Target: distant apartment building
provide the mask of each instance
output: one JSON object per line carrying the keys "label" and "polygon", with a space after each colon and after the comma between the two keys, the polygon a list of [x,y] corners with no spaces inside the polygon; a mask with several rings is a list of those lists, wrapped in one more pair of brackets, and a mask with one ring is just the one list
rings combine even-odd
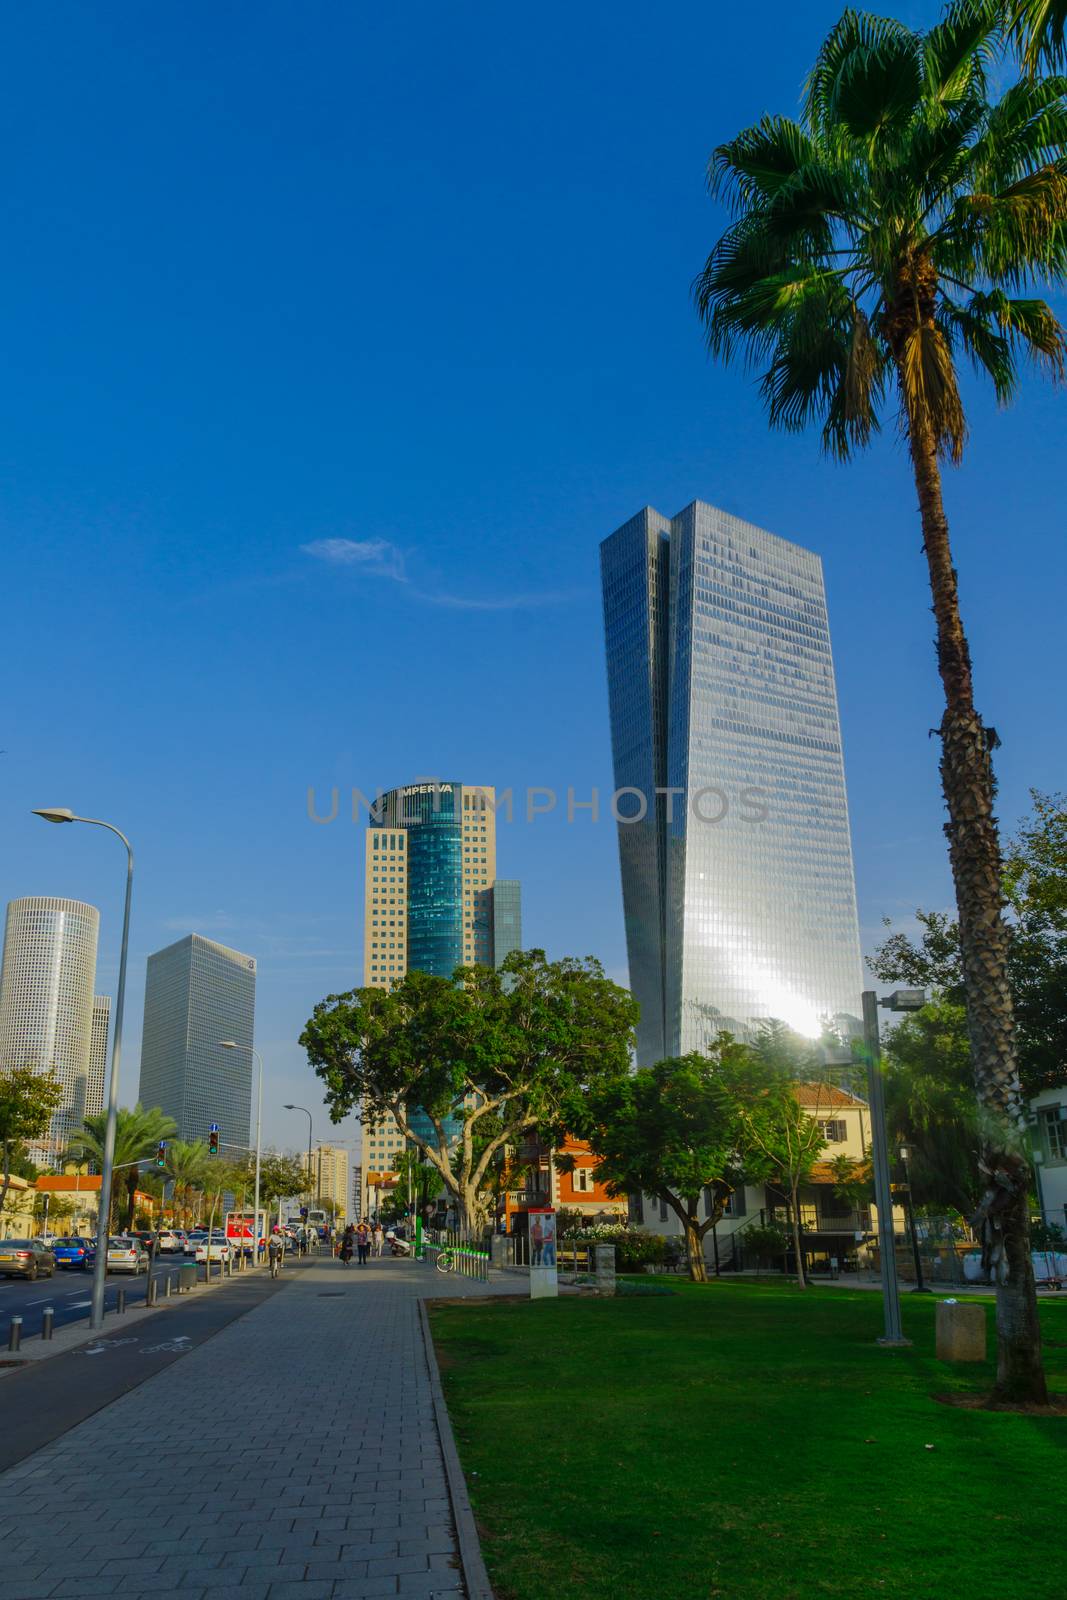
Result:
{"label": "distant apartment building", "polygon": [[705,1047],[722,1028],[743,1037],[772,1017],[813,1038],[827,1021],[847,1035],[859,1026],[861,974],[852,856],[833,663],[821,562],[813,553],[698,500],[670,520],[648,507],[604,541],[600,551],[615,789],[620,793],[618,837],[631,991],[642,1006],[637,1045],[640,1065]]}
{"label": "distant apartment building", "polygon": [[[347,1218],[349,1202],[349,1157],[345,1149],[327,1144],[323,1144],[311,1153],[310,1182],[309,1188],[318,1200],[328,1202],[339,1216]],[[308,1158],[305,1152],[302,1165],[308,1171]]]}
{"label": "distant apartment building", "polygon": [[[223,1153],[248,1148],[251,1116],[256,975],[256,958],[194,933],[148,957],[144,1009],[139,1098],[144,1106],[158,1106],[176,1121],[180,1140],[207,1140],[212,1123],[218,1125]],[[220,1049],[222,1040],[236,1040],[238,1049]]]}
{"label": "distant apartment building", "polygon": [[[522,947],[520,883],[496,878],[495,789],[487,786],[428,780],[383,793],[369,818],[365,839],[364,940],[363,985],[388,988],[412,969],[448,977],[461,965],[499,966],[507,954]],[[367,1211],[369,1187],[383,1188],[394,1161],[404,1148],[405,1139],[391,1119],[363,1129],[360,1164],[363,1176],[359,1211]]]}
{"label": "distant apartment building", "polygon": [[102,1107],[102,1075],[97,1086],[97,1039],[94,1029],[94,991],[100,914],[95,907],[76,900],[33,895],[8,903],[0,978],[0,1060],[4,1067],[29,1067],[44,1074],[54,1069],[64,1094],[45,1137],[30,1144],[30,1157],[42,1166],[57,1167],[72,1135],[81,1127],[85,1116]]}

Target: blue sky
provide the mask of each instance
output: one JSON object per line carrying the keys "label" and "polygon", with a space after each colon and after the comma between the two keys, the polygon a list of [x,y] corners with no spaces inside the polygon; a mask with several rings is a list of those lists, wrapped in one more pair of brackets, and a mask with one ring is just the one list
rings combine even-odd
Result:
{"label": "blue sky", "polygon": [[[820,551],[825,563],[841,703],[865,950],[884,916],[950,902],[932,728],[941,716],[917,515],[904,451],[893,433],[848,469],[821,461],[814,439],[769,435],[749,376],[708,364],[688,289],[723,221],[702,186],[710,149],[767,110],[793,111],[802,77],[839,6],[768,2],[755,39],[749,13],[710,5],[319,4],[207,3],[160,7],[114,1],[8,9],[2,20],[0,111],[7,227],[0,262],[0,489],[7,666],[0,745],[0,894],[73,894],[102,907],[101,987],[114,989],[122,865],[117,843],[87,829],[49,829],[27,815],[31,805],[64,804],[125,826],[139,855],[123,1095],[135,1095],[145,956],[196,929],[260,957],[258,1040],[268,1060],[266,1134],[283,1143],[302,1138],[281,1101],[320,1102],[294,1039],[316,998],[351,985],[360,967],[361,830],[307,821],[306,789],[388,786],[431,774],[500,786],[611,787],[597,574],[598,541],[647,502],[670,514],[698,496]],[[982,710],[999,731],[1000,815],[1013,826],[1034,787],[1062,786],[1063,398],[1033,379],[1009,413],[970,390],[971,446],[946,488]],[[526,938],[556,954],[596,952],[620,979],[625,959],[613,829],[556,817],[501,830],[497,870],[524,880]],[[937,7],[911,3],[897,13],[927,23]]]}

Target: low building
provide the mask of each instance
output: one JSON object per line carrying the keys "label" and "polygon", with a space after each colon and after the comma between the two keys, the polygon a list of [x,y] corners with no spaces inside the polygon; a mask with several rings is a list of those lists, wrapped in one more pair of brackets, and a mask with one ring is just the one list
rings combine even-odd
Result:
{"label": "low building", "polygon": [[597,1158],[586,1141],[568,1136],[558,1150],[553,1151],[536,1139],[527,1140],[513,1159],[522,1174],[522,1186],[506,1193],[498,1207],[498,1227],[509,1233],[526,1232],[528,1210],[547,1206],[578,1212],[590,1223],[626,1220],[628,1200],[594,1177]]}
{"label": "low building", "polygon": [[[101,1182],[100,1176],[77,1171],[70,1171],[60,1174],[49,1174],[38,1177],[36,1185],[37,1193],[72,1204],[68,1212],[65,1205],[62,1226],[55,1225],[50,1231],[74,1234],[93,1234],[97,1233]],[[135,1193],[135,1213],[154,1215],[159,1205],[159,1200],[147,1193],[137,1189]],[[111,1220],[114,1227],[121,1216],[125,1200],[125,1190],[117,1203]]]}
{"label": "low building", "polygon": [[9,1181],[8,1191],[0,1217],[0,1239],[14,1239],[32,1237],[38,1231],[34,1213],[36,1191],[34,1183],[12,1174]]}
{"label": "low building", "polygon": [[1067,1084],[1041,1091],[1030,1103],[1033,1152],[1037,1174],[1039,1207],[1045,1221],[1062,1229],[1067,1233]]}

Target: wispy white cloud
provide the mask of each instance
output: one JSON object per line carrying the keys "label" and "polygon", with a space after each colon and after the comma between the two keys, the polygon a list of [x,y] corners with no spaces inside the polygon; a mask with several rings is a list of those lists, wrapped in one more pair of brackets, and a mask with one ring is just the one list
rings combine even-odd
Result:
{"label": "wispy white cloud", "polygon": [[577,591],[549,591],[515,594],[481,598],[442,593],[421,591],[413,591],[419,599],[435,606],[470,611],[495,612],[534,609],[568,603],[577,597]]}
{"label": "wispy white cloud", "polygon": [[300,547],[303,553],[328,564],[356,568],[368,576],[381,577],[401,583],[407,582],[404,553],[388,540],[377,538],[359,541],[346,538],[333,537],[317,540]]}

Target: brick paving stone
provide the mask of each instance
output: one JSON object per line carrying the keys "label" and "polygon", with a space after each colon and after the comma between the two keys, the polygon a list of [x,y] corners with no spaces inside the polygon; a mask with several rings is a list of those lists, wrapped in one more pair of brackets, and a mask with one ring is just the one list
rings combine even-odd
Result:
{"label": "brick paving stone", "polygon": [[[281,1600],[375,1600],[390,1595],[422,1600],[463,1593],[418,1317],[418,1298],[441,1290],[436,1273],[409,1261],[376,1260],[356,1278],[327,1257],[288,1270],[289,1286],[213,1337],[0,1477],[1,1531],[17,1539],[26,1565],[0,1573],[0,1600]],[[56,1502],[63,1505],[63,1548],[44,1535],[26,1544],[26,1528],[54,1519]],[[458,1279],[448,1295],[477,1297],[515,1291],[512,1282],[485,1285]],[[254,1375],[283,1371],[285,1384],[265,1387]],[[144,1438],[152,1439],[151,1461],[144,1460]]]}

